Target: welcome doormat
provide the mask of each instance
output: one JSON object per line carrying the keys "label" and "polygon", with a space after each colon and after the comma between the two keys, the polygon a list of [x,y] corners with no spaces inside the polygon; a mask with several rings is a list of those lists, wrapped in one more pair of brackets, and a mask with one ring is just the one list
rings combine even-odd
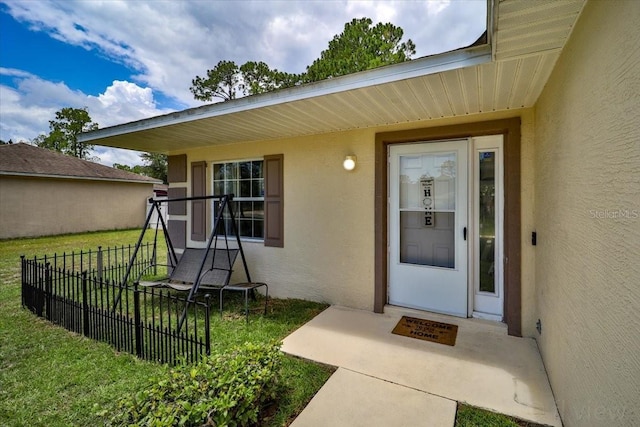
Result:
{"label": "welcome doormat", "polygon": [[454,346],[456,341],[458,326],[429,320],[403,316],[395,327],[392,332],[394,334],[415,338],[428,341]]}

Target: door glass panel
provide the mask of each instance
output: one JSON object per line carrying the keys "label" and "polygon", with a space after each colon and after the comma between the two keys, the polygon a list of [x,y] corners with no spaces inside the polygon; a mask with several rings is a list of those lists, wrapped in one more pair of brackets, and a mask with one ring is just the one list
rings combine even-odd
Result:
{"label": "door glass panel", "polygon": [[479,216],[479,253],[478,251],[480,269],[479,276],[479,291],[485,292],[495,293],[496,289],[495,259],[496,217],[495,189],[496,191],[495,171],[496,153],[492,151],[490,152],[479,152],[479,194],[477,198],[479,202],[478,210]]}
{"label": "door glass panel", "polygon": [[443,153],[400,156],[399,203],[400,215],[400,262],[404,263],[455,269],[455,213],[457,156],[455,152],[445,152]]}

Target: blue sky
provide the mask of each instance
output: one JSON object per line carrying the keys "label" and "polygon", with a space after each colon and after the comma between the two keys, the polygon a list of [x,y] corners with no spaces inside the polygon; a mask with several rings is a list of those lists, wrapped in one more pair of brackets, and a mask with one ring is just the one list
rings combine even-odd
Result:
{"label": "blue sky", "polygon": [[[105,56],[78,46],[74,46],[52,38],[47,32],[31,30],[28,25],[23,24],[13,19],[8,13],[1,13],[0,18],[0,26],[3,35],[0,39],[1,62],[3,67],[26,70],[45,80],[56,82],[64,82],[69,86],[87,94],[98,95],[115,80],[127,80],[131,78],[132,71],[125,66]],[[11,79],[6,76],[1,76],[2,84],[11,84]],[[87,73],[88,68],[91,72]]]}
{"label": "blue sky", "polygon": [[[28,141],[49,130],[48,121],[63,107],[88,108],[92,118],[101,128],[200,105],[189,92],[192,77],[203,75],[219,61],[225,59],[241,64],[249,60],[264,61],[272,67],[289,72],[301,72],[327,47],[328,41],[352,19],[367,16],[378,22],[389,22],[404,28],[405,39],[411,38],[418,48],[415,58],[465,46],[475,41],[485,28],[486,4],[485,0],[381,1],[304,1],[292,0],[270,1],[116,1],[98,2],[90,0],[0,0],[0,140]],[[105,164],[140,164],[139,153],[98,147],[94,154]]]}

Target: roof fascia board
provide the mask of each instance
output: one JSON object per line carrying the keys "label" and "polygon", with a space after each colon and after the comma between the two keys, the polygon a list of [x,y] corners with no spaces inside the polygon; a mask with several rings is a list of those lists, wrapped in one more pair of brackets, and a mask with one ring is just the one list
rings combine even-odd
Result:
{"label": "roof fascia board", "polygon": [[143,180],[132,180],[112,178],[87,177],[79,176],[72,176],[49,174],[42,174],[18,172],[0,171],[0,176],[15,176],[39,178],[56,179],[82,180],[89,181],[96,181],[119,182],[123,183],[146,184],[163,184],[163,182],[159,180],[151,180],[147,181]]}
{"label": "roof fascia board", "polygon": [[492,49],[490,44],[484,44],[400,63],[296,87],[258,95],[249,96],[231,101],[212,104],[96,130],[78,135],[78,141],[87,142],[110,137],[198,120],[231,114],[348,91],[374,86],[486,63],[492,61]]}

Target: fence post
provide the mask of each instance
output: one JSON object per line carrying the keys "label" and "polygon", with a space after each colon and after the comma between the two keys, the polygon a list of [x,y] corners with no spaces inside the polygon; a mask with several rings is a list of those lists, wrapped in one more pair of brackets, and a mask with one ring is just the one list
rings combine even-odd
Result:
{"label": "fence post", "polygon": [[97,279],[98,281],[102,280],[103,274],[103,258],[102,247],[98,245],[97,260]]}
{"label": "fence post", "polygon": [[44,317],[45,291],[45,287],[44,280],[42,276],[42,265],[38,263],[37,257],[34,257],[29,270],[29,274],[33,292],[32,296],[34,305],[35,314],[40,317]]}
{"label": "fence post", "polygon": [[83,316],[83,332],[86,337],[90,337],[89,320],[89,310],[87,292],[87,286],[88,280],[87,275],[87,271],[83,271],[82,276],[82,286]]}
{"label": "fence post", "polygon": [[211,354],[210,328],[210,301],[211,295],[206,293],[205,298],[205,338],[206,354],[207,356]]}
{"label": "fence post", "polygon": [[46,316],[47,320],[51,321],[52,317],[52,312],[51,314],[52,306],[52,279],[50,269],[50,263],[46,261],[45,268],[45,293],[44,293],[46,300],[45,299],[46,312]]}
{"label": "fence post", "polygon": [[154,243],[152,255],[152,260],[154,268],[153,267],[153,272],[154,276],[157,276],[158,267],[157,262],[157,250],[156,243],[154,240]]}
{"label": "fence post", "polygon": [[134,282],[134,312],[135,330],[136,350],[136,354],[140,359],[142,355],[142,329],[140,309],[140,299],[139,295],[138,282]]}
{"label": "fence post", "polygon": [[22,307],[28,307],[27,301],[26,288],[26,274],[25,267],[26,269],[25,260],[25,255],[21,255],[21,297]]}

